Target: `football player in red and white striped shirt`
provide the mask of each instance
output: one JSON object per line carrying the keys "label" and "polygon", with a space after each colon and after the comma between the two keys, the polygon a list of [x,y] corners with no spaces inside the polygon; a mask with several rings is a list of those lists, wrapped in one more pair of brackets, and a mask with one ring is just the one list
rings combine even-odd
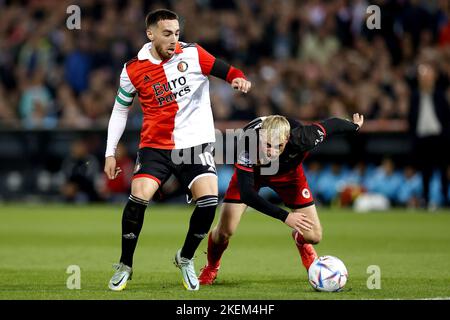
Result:
{"label": "football player in red and white striped shirt", "polygon": [[[141,104],[143,115],[143,122],[131,193],[123,213],[122,224],[122,254],[114,275],[109,283],[109,289],[116,291],[123,290],[132,274],[133,256],[148,203],[158,189],[172,173],[177,176],[196,203],[184,244],[175,257],[175,265],[181,269],[184,287],[189,290],[199,290],[199,285],[192,259],[197,248],[210,229],[218,202],[218,191],[212,144],[215,140],[215,132],[209,94],[209,75],[218,77],[230,83],[233,88],[246,94],[252,85],[245,77],[242,71],[213,56],[197,44],[179,42],[180,31],[178,17],[173,11],[162,9],[149,13],[146,18],[147,34],[150,42],[145,44],[135,57],[124,65],[120,78],[120,85],[109,122],[104,171],[110,179],[114,179],[122,170],[116,166],[115,154],[117,145],[125,129],[129,109],[136,94]],[[178,161],[177,155],[182,155],[182,162]]]}

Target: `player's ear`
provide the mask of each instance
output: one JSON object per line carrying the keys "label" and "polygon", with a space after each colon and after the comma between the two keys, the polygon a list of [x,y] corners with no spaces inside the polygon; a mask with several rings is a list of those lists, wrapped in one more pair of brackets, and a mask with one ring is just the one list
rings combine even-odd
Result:
{"label": "player's ear", "polygon": [[150,29],[152,28],[148,28],[146,32],[147,36],[150,41],[153,41],[154,39],[154,35],[152,30]]}

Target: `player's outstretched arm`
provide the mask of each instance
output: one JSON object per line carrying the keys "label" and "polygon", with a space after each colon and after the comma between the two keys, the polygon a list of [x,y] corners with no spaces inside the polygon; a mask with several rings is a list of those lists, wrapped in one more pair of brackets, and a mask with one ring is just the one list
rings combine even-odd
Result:
{"label": "player's outstretched arm", "polygon": [[204,49],[200,45],[196,44],[196,49],[197,47],[199,57],[199,61],[201,68],[203,74],[208,76],[211,75],[218,78],[222,79],[226,81],[231,85],[233,89],[246,93],[251,89],[251,82],[247,80],[243,72],[239,69],[229,64],[222,60],[215,57]]}
{"label": "player's outstretched arm", "polygon": [[314,148],[328,137],[332,135],[357,132],[362,126],[364,122],[364,116],[356,112],[353,116],[353,121],[351,121],[339,118],[330,118],[320,122],[315,123],[311,125],[300,126],[291,130],[291,138],[294,144],[296,144],[302,151],[308,151]]}
{"label": "player's outstretched arm", "polygon": [[364,116],[359,114],[360,113],[356,113],[352,115],[353,121],[351,121],[344,119],[333,117],[335,118],[330,118],[315,124],[314,125],[321,127],[321,128],[327,136],[344,133],[352,133],[359,130],[362,126],[364,122]]}

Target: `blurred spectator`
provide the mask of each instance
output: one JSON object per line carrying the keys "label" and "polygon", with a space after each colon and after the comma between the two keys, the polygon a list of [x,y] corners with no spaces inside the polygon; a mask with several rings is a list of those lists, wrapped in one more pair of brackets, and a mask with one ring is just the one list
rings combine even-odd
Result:
{"label": "blurred spectator", "polygon": [[112,180],[108,179],[105,174],[103,175],[104,185],[101,191],[102,197],[103,198],[110,202],[120,203],[127,199],[130,193],[131,183],[131,179],[133,175],[134,162],[128,154],[128,151],[123,143],[119,143],[117,147],[116,154],[117,167],[121,168],[122,172],[118,175],[116,179]]}
{"label": "blurred spectator", "polygon": [[219,197],[223,197],[224,196],[227,189],[228,189],[229,183],[233,175],[234,171],[234,167],[229,165],[219,165],[221,166],[217,166],[218,186]]}
{"label": "blurred spectator", "polygon": [[81,129],[88,128],[91,123],[87,117],[85,116],[80,107],[72,89],[66,84],[62,84],[57,90],[56,107],[60,115],[60,121],[59,125],[63,128],[74,128]]}
{"label": "blurred spectator", "polygon": [[99,164],[97,159],[93,155],[89,153],[88,147],[85,141],[81,140],[76,140],[71,146],[71,154],[63,161],[61,169],[65,178],[65,182],[61,189],[61,193],[65,200],[69,202],[84,203],[100,200],[96,187],[97,176],[99,173]]}
{"label": "blurred spectator", "polygon": [[365,185],[366,181],[370,176],[368,172],[367,165],[363,162],[358,162],[346,175],[342,184],[340,190],[338,190],[339,194],[339,204],[344,207],[351,206],[354,202],[359,196],[367,191]]}
{"label": "blurred spectator", "polygon": [[30,34],[29,40],[25,42],[21,48],[18,58],[18,67],[20,71],[24,76],[28,77],[32,77],[37,70],[48,70],[50,62],[51,46],[47,39],[43,35],[41,30],[37,30],[36,32]]}
{"label": "blurred spectator", "polygon": [[82,34],[84,35],[79,39],[79,47],[75,47],[68,53],[64,63],[65,71],[65,78],[75,92],[78,94],[86,90],[88,87],[89,82],[88,79],[92,67],[92,57],[89,52],[89,48],[91,44],[86,34]]}
{"label": "blurred spectator", "polygon": [[15,111],[14,104],[14,97],[6,94],[6,91],[4,87],[3,87],[0,82],[0,124],[2,124],[6,127],[19,127],[19,120]]}
{"label": "blurred spectator", "polygon": [[333,200],[337,199],[338,193],[344,185],[346,176],[345,172],[340,164],[332,163],[330,168],[321,174],[317,182],[317,189],[316,194],[319,201],[325,204],[331,204]]}
{"label": "blurred spectator", "polygon": [[[450,161],[449,153],[450,137],[450,108],[444,91],[438,85],[437,79],[438,75],[435,67],[429,63],[421,63],[418,68],[418,88],[412,93],[409,117],[410,129],[414,143],[414,157],[417,161],[417,167],[421,170],[424,188],[424,198],[426,207],[430,204],[430,181],[434,170],[439,169],[441,180],[441,192],[448,189],[448,179],[446,173],[447,166]],[[444,205],[448,203],[443,195]]]}
{"label": "blurred spectator", "polygon": [[318,183],[322,168],[320,163],[316,161],[309,162],[305,169],[305,175],[307,176],[308,184],[313,193],[314,196],[317,189],[318,191]]}
{"label": "blurred spectator", "polygon": [[410,208],[416,208],[420,207],[421,200],[423,191],[422,179],[419,173],[418,174],[412,166],[408,166],[404,168],[403,177],[403,181],[401,184],[397,194],[397,200],[398,204],[406,206]]}
{"label": "blurred spectator", "polygon": [[419,0],[410,0],[409,3],[405,7],[401,15],[402,25],[404,31],[408,33],[412,36],[413,46],[416,51],[420,43],[420,38],[423,31],[432,29],[432,18],[430,14],[426,9],[420,2]]}
{"label": "blurred spectator", "polygon": [[53,101],[50,92],[44,82],[44,74],[43,70],[38,70],[33,75],[30,82],[24,79],[22,95],[20,99],[19,108],[23,126],[28,129],[42,128],[49,129],[56,127],[57,123],[57,117],[53,109]]}
{"label": "blurred spectator", "polygon": [[382,195],[386,197],[391,203],[395,203],[397,198],[397,193],[402,183],[402,178],[401,174],[395,171],[395,166],[393,161],[389,158],[385,158],[380,165],[375,171],[371,178],[367,180],[366,185],[368,192]]}
{"label": "blurred spectator", "polygon": [[365,186],[368,179],[370,179],[373,169],[369,167],[365,162],[359,161],[354,167],[348,174],[346,178],[346,184],[349,185]]}
{"label": "blurred spectator", "polygon": [[329,16],[326,20],[324,24],[319,27],[312,32],[308,32],[303,38],[303,40],[298,51],[301,59],[313,61],[318,63],[324,66],[339,49],[339,42],[335,35],[331,32],[335,29],[334,22],[334,17]]}
{"label": "blurred spectator", "polygon": [[232,111],[231,118],[233,119],[246,120],[250,121],[257,117],[256,116],[255,109],[252,103],[251,98],[249,98],[240,94],[236,97],[232,106]]}
{"label": "blurred spectator", "polygon": [[[433,210],[443,205],[446,201],[450,201],[450,186],[446,191],[442,189],[441,178],[439,170],[435,170],[432,175],[429,187],[429,204],[430,202],[429,208]],[[450,165],[447,169],[447,179],[450,179]]]}
{"label": "blurred spectator", "polygon": [[[218,6],[219,1],[163,1],[157,2],[124,0],[117,3],[104,0],[91,1],[83,1],[80,5],[83,14],[81,30],[68,30],[65,25],[67,1],[44,2],[0,2],[0,88],[5,87],[12,112],[5,112],[5,107],[0,107],[0,120],[3,125],[12,125],[16,113],[26,120],[22,127],[106,128],[109,110],[112,105],[121,67],[132,57],[145,39],[140,23],[142,16],[151,9],[164,6],[179,11],[186,21],[195,21],[205,26],[201,31],[194,28],[185,28],[183,42],[203,42],[208,51],[237,65],[245,64],[255,88],[246,101],[240,101],[242,97],[215,87],[211,80],[211,99],[216,120],[247,120],[255,116],[280,113],[297,118],[313,120],[331,115],[340,116],[358,111],[366,115],[366,119],[406,119],[410,93],[405,83],[409,80],[417,59],[425,47],[441,56],[436,72],[449,75],[448,56],[450,21],[448,0],[427,1],[377,1],[382,13],[382,30],[367,30],[365,22],[367,6],[373,2],[362,0],[307,0],[303,1],[285,0],[274,6],[273,0],[227,2]],[[24,110],[17,98],[30,96],[28,85],[24,86],[24,79],[33,79],[39,70],[45,70],[39,82],[39,102],[30,104]],[[130,118],[129,127],[139,127],[139,114],[133,110]],[[48,106],[57,106],[57,115],[49,114]],[[70,98],[65,88],[60,93],[60,88],[67,85],[71,88]],[[69,120],[78,117],[82,120]]]}

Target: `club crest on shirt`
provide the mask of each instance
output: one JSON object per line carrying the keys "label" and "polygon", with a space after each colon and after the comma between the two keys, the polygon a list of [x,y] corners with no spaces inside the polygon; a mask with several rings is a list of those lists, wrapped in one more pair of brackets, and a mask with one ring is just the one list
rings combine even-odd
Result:
{"label": "club crest on shirt", "polygon": [[238,164],[245,165],[250,165],[251,163],[248,152],[244,151],[242,151],[239,156],[238,159]]}
{"label": "club crest on shirt", "polygon": [[177,66],[178,71],[183,72],[185,72],[188,68],[188,64],[186,62],[182,61],[180,61]]}
{"label": "club crest on shirt", "polygon": [[311,195],[310,194],[309,190],[305,188],[305,189],[302,190],[302,196],[305,198],[310,198]]}

